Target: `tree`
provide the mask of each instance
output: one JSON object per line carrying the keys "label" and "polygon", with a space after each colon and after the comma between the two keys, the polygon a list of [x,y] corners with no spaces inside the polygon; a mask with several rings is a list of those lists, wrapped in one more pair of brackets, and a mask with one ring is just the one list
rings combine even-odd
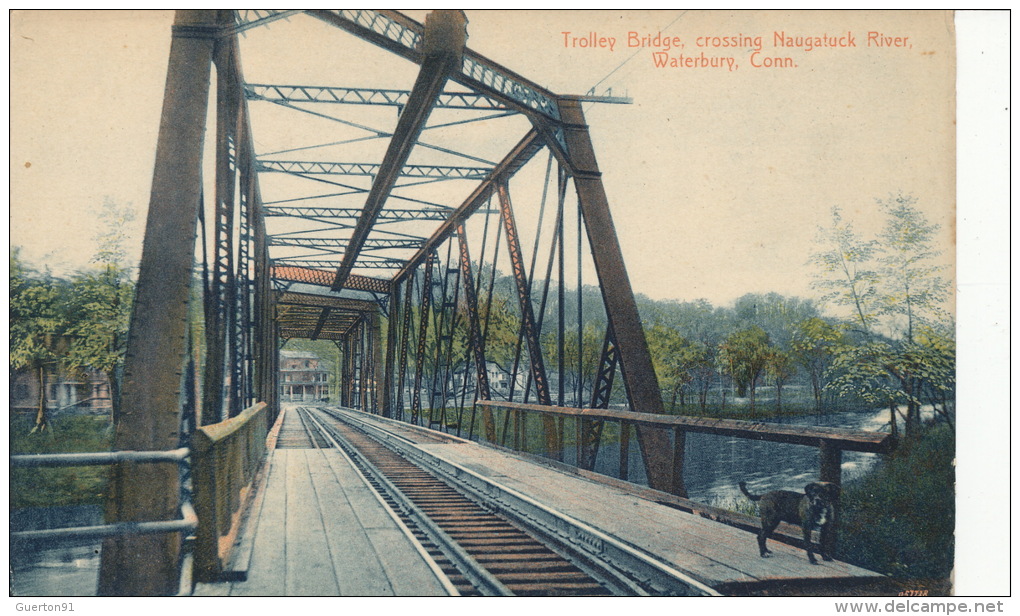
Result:
{"label": "tree", "polygon": [[797,323],[805,319],[818,316],[818,310],[812,301],[794,297],[789,297],[773,292],[764,294],[758,293],[746,294],[735,301],[733,311],[738,327],[759,326],[769,335],[771,344],[788,351]]}
{"label": "tree", "polygon": [[934,248],[935,235],[940,227],[927,221],[923,213],[916,207],[917,199],[913,196],[898,194],[877,202],[886,216],[886,222],[879,236],[880,292],[879,306],[881,314],[891,316],[904,323],[906,341],[912,344],[916,327],[945,321],[946,314],[942,306],[948,295],[948,285],[940,274],[946,267],[934,261],[942,252]]}
{"label": "tree", "polygon": [[[936,337],[917,335],[921,327],[946,327],[949,319],[942,305],[948,295],[947,283],[939,274],[945,267],[935,262],[940,253],[934,246],[939,225],[931,224],[917,207],[917,199],[901,193],[876,202],[885,219],[884,227],[875,240],[865,241],[852,232],[851,224],[842,222],[838,209],[833,209],[833,224],[829,232],[820,234],[819,241],[828,243],[815,256],[815,262],[821,266],[818,284],[830,289],[829,298],[856,307],[851,327],[862,333],[863,341],[858,345],[844,343],[833,346],[834,359],[828,373],[832,376],[828,388],[843,395],[856,395],[868,401],[888,404],[890,411],[890,422],[894,431],[899,404],[906,405],[905,425],[907,437],[915,436],[919,427],[923,391],[931,391],[933,374],[945,379],[954,370],[955,356],[944,339],[939,342],[940,348],[933,347]],[[877,336],[874,329],[881,316],[892,337]]]}
{"label": "tree", "polygon": [[91,261],[96,267],[73,275],[68,291],[63,300],[67,317],[66,333],[70,338],[70,350],[65,360],[67,365],[75,369],[89,368],[103,372],[107,377],[110,387],[113,421],[119,417],[121,375],[135,290],[131,270],[127,263],[126,243],[129,237],[128,231],[136,215],[130,205],[121,207],[107,197],[98,214],[101,224],[95,238],[99,248]]}
{"label": "tree", "polygon": [[16,248],[10,253],[10,282],[9,355],[11,370],[31,370],[39,380],[39,392],[33,433],[42,433],[48,429],[48,418],[46,408],[46,377],[48,372],[56,374],[67,342],[63,337],[66,321],[60,301],[63,283],[47,274],[40,274],[30,269],[20,258],[20,251]]}
{"label": "tree", "polygon": [[691,361],[690,353],[691,347],[690,343],[674,329],[657,323],[648,330],[649,349],[660,388],[670,394],[669,408],[675,408],[679,399],[681,407],[685,404],[684,389],[693,379],[689,369]]}
{"label": "tree", "polygon": [[793,359],[804,368],[810,380],[816,410],[822,410],[822,398],[825,385],[825,375],[831,363],[835,347],[846,343],[844,333],[832,324],[818,317],[812,317],[796,323],[791,344],[791,351]]}
{"label": "tree", "polygon": [[830,301],[853,309],[856,321],[863,332],[870,333],[877,317],[877,285],[878,275],[874,269],[873,259],[878,248],[877,241],[862,239],[854,229],[852,223],[844,221],[840,207],[833,207],[831,211],[832,221],[828,228],[819,228],[815,239],[820,250],[812,255],[812,262],[820,269],[813,286],[823,291],[823,301]]}
{"label": "tree", "polygon": [[774,352],[767,333],[760,326],[753,326],[731,333],[721,345],[719,359],[724,369],[734,379],[738,389],[738,396],[743,397],[749,393],[751,414],[754,415],[756,391],[758,380],[765,370]]}
{"label": "tree", "polygon": [[131,306],[134,294],[134,283],[128,277],[127,270],[114,264],[108,264],[98,271],[82,272],[73,277],[63,300],[67,321],[65,332],[70,338],[69,351],[64,361],[72,369],[84,369],[89,368],[103,372],[107,377],[109,383],[114,422],[119,415],[121,368],[126,347]]}
{"label": "tree", "polygon": [[774,347],[766,363],[766,370],[769,376],[771,376],[776,386],[776,409],[781,411],[782,405],[782,388],[788,380],[796,374],[796,366],[793,358],[791,354]]}

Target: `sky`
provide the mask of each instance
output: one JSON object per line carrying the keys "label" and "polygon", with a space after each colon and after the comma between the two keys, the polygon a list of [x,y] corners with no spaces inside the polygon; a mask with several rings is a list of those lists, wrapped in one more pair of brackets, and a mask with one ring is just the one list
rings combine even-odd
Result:
{"label": "sky", "polygon": [[[633,12],[565,11],[526,12],[468,11],[468,46],[559,94],[607,93],[631,97],[632,105],[587,105],[586,112],[617,231],[634,289],[655,299],[706,299],[722,305],[750,291],[809,296],[812,270],[808,263],[817,226],[826,224],[832,206],[840,206],[864,234],[878,230],[875,201],[900,192],[914,195],[931,220],[941,225],[945,265],[953,265],[955,207],[953,41],[951,18],[943,13],[637,11]],[[169,46],[170,12],[67,13],[19,12],[12,17],[11,241],[32,261],[48,263],[57,272],[77,267],[89,259],[95,208],[107,198],[145,211]],[[337,83],[351,83],[371,63],[327,50],[311,55],[301,44],[308,17],[298,17],[249,34],[269,41],[276,57],[294,56],[263,73],[304,84],[300,59],[313,57],[343,75]],[[656,67],[656,61],[703,57],[734,63],[718,68]],[[807,49],[802,38],[829,35],[835,42],[849,33],[857,47]],[[898,47],[868,47],[867,32],[877,32]],[[797,47],[777,47],[777,37],[789,37]],[[768,62],[796,64],[782,68],[754,67]],[[249,82],[260,67],[244,64]],[[414,67],[409,65],[400,82],[413,79]]]}
{"label": "sky", "polygon": [[[955,158],[951,29],[942,14],[653,12],[617,13],[572,12],[514,13],[469,10],[469,47],[559,93],[583,93],[593,87],[633,98],[632,105],[591,105],[586,111],[622,249],[635,290],[657,299],[706,299],[721,305],[747,292],[770,291],[805,296],[811,293],[808,260],[814,230],[837,204],[864,231],[875,231],[874,200],[900,190],[916,196],[931,220],[942,225],[946,264],[958,266],[960,399],[979,401],[961,421],[961,443],[979,441],[981,455],[962,459],[958,469],[960,517],[972,521],[958,530],[959,583],[979,596],[1001,588],[1006,567],[980,568],[984,550],[996,545],[993,531],[1009,523],[1000,516],[1009,509],[981,506],[1002,491],[981,477],[998,477],[1009,460],[1008,440],[965,432],[976,422],[999,422],[1009,403],[999,392],[1008,380],[1009,284],[1003,275],[1008,260],[1008,96],[1001,70],[1007,66],[1008,16],[974,13],[958,15],[959,46],[969,62],[960,71],[959,159]],[[94,249],[92,239],[97,210],[106,198],[135,207],[140,222],[147,206],[170,39],[170,12],[13,12],[10,18],[10,240],[30,260],[63,273],[85,265]],[[629,32],[681,37],[684,55],[733,56],[738,70],[655,67],[651,49],[624,47]],[[866,45],[869,30],[882,33],[878,41],[908,38],[910,47],[775,50],[776,30],[791,37],[854,34],[858,45]],[[762,35],[764,57],[792,57],[796,67],[756,69],[747,51],[697,47],[697,37],[752,37]],[[614,50],[569,44],[592,34],[616,40]],[[300,38],[280,39],[281,53],[309,53]],[[359,58],[332,56],[336,70],[359,70]]]}

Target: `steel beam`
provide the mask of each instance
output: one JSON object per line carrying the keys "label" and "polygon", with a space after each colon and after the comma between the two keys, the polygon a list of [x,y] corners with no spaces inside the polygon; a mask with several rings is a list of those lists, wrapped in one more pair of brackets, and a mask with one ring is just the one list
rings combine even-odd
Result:
{"label": "steel beam", "polygon": [[[287,216],[305,218],[357,218],[363,211],[359,208],[344,208],[297,206],[265,206],[263,210],[265,216]],[[453,210],[435,208],[419,209],[395,209],[389,208],[383,210],[377,218],[377,224],[381,222],[397,222],[417,220],[445,220]]]}
{"label": "steel beam", "polygon": [[[540,333],[536,324],[530,292],[530,282],[527,277],[507,184],[500,181],[498,188],[501,214],[514,278],[520,306],[522,335],[528,345],[530,374],[534,383],[539,404],[552,405],[540,341]],[[558,457],[558,428],[555,418],[542,416],[547,452],[554,457]]]}
{"label": "steel beam", "polygon": [[[350,240],[331,238],[305,238],[270,236],[270,246],[307,247],[322,249],[335,249],[348,251],[350,246]],[[418,239],[398,239],[373,238],[365,240],[361,250],[408,249],[419,249],[424,242],[424,238]]]}
{"label": "steel beam", "polygon": [[[253,84],[245,84],[244,88],[246,97],[251,100],[320,103],[378,105],[386,105],[401,108],[406,107],[410,94],[409,90],[357,88],[322,86]],[[442,92],[434,103],[436,108],[465,110],[504,111],[510,108],[486,95],[473,92]]]}
{"label": "steel beam", "polygon": [[544,145],[537,130],[531,130],[507,155],[494,169],[488,178],[479,184],[461,206],[457,208],[425,243],[419,251],[408,260],[406,264],[394,278],[395,283],[402,281],[421,263],[448,238],[453,234],[458,226],[485,204],[496,189],[496,185],[499,180],[506,181],[533,158]]}
{"label": "steel beam", "polygon": [[383,377],[383,384],[381,394],[381,412],[384,417],[393,417],[394,383],[394,372],[397,355],[396,351],[397,341],[397,328],[402,308],[400,285],[393,285],[389,302],[391,307],[387,323],[387,336],[385,348],[385,355]]}
{"label": "steel beam", "polygon": [[[632,409],[639,412],[664,413],[660,390],[613,222],[591,139],[579,100],[560,100],[571,170],[609,322],[613,329],[625,384]],[[638,427],[638,434],[650,487],[665,491],[673,491],[685,497],[681,468],[673,467],[672,444],[667,430]]]}
{"label": "steel beam", "polygon": [[232,366],[236,355],[235,322],[237,316],[234,254],[235,184],[237,153],[239,102],[236,89],[239,83],[236,76],[231,39],[225,38],[217,41],[213,58],[217,68],[215,194],[213,234],[214,233],[212,278],[209,284],[210,296],[204,298],[206,314],[206,349],[207,357],[205,365],[202,425],[209,425],[223,419],[224,407],[234,405],[233,388],[224,389],[224,383],[234,384],[234,379],[226,380],[228,360]]}
{"label": "steel beam", "polygon": [[[464,295],[468,313],[469,345],[476,367],[476,376],[477,382],[476,399],[487,400],[491,398],[487,372],[487,363],[485,353],[485,344],[479,320],[479,312],[477,296],[464,224],[458,226],[457,235],[459,242],[459,249],[461,277],[464,288]],[[487,441],[494,442],[496,437],[494,419],[490,409],[486,408],[482,412]],[[468,373],[465,369],[465,380]]]}
{"label": "steel beam", "polygon": [[540,342],[540,338],[530,295],[530,281],[528,281],[508,188],[505,183],[499,183],[498,190],[502,220],[521,312],[521,325],[525,341],[528,346],[531,374],[535,384],[539,404],[552,405]]}
{"label": "steel beam", "polygon": [[303,12],[299,10],[250,10],[234,10],[233,25],[230,32],[237,34],[252,28],[266,25],[280,19],[286,19],[293,15]]}
{"label": "steel beam", "polygon": [[[176,15],[170,53],[144,242],[125,357],[122,412],[114,431],[114,450],[173,450],[179,447],[181,373],[184,362],[198,210],[201,196],[202,159],[215,35],[223,24],[215,11],[183,10]],[[99,595],[169,595],[177,592],[180,534],[112,537],[104,540],[98,584]],[[105,510],[108,523],[177,519],[180,491],[177,467],[123,463],[113,467]]]}
{"label": "steel beam", "polygon": [[[539,116],[555,122],[560,119],[556,98],[551,92],[518,74],[466,48],[458,71],[450,76],[453,80],[475,91],[482,92],[516,110]],[[424,61],[420,43],[425,29],[421,24],[396,11],[350,10],[310,10],[310,14],[351,32],[366,40],[419,64]]]}
{"label": "steel beam", "polygon": [[400,117],[391,142],[388,148],[349,243],[349,249],[336,273],[332,289],[338,291],[343,288],[366,239],[432,110],[433,106],[449,75],[459,62],[466,41],[465,18],[460,11],[436,11],[430,14],[427,31],[422,43],[425,52],[420,71],[406,107]]}
{"label": "steel beam", "polygon": [[378,306],[372,301],[358,300],[339,297],[289,291],[276,292],[276,305],[281,306],[293,305],[297,306],[320,307],[328,306],[332,308],[348,311],[365,312],[378,312]]}
{"label": "steel beam", "polygon": [[412,399],[412,413],[411,422],[416,424],[422,410],[420,393],[424,367],[424,361],[426,352],[429,315],[432,299],[432,275],[434,255],[426,260],[422,290],[418,335],[414,384]]}
{"label": "steel beam", "polygon": [[[265,172],[279,172],[293,174],[348,175],[369,176],[373,177],[379,175],[381,165],[373,163],[304,161],[258,160],[258,170]],[[413,178],[457,179],[477,180],[481,179],[491,172],[491,168],[485,167],[452,166],[436,165],[404,165],[399,173],[400,177]]]}

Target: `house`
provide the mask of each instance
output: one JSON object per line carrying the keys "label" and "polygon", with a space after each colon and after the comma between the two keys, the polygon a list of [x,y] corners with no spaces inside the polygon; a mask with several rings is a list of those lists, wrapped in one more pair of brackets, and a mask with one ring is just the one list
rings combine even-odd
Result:
{"label": "house", "polygon": [[[47,370],[45,374],[46,400],[47,415],[51,417],[66,413],[76,414],[109,415],[113,412],[109,381],[106,373],[90,369],[86,369],[69,374],[60,374]],[[33,370],[21,370],[11,375],[10,390],[10,408],[13,413],[28,414],[34,415],[37,411],[40,390],[39,373]]]}
{"label": "house", "polygon": [[[494,361],[486,361],[486,371],[491,397],[495,399],[506,399],[509,394],[511,374]],[[522,364],[516,376],[515,397],[520,397],[527,378],[527,367]],[[464,384],[464,373],[462,368],[452,375],[452,391],[460,392]],[[468,390],[473,393],[476,375],[473,369],[468,376]]]}
{"label": "house", "polygon": [[329,401],[329,386],[330,364],[312,352],[282,350],[280,354],[280,393],[282,401]]}

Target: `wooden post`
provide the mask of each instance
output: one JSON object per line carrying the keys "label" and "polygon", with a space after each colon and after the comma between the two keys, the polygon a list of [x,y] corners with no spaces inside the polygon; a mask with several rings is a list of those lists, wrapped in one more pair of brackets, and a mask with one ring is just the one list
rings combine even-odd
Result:
{"label": "wooden post", "polygon": [[583,435],[584,429],[584,420],[580,417],[575,418],[575,465],[579,468],[586,468],[586,465],[584,461],[585,456]]}
{"label": "wooden post", "polygon": [[558,442],[557,450],[553,452],[551,457],[556,460],[561,461],[563,460],[563,452],[565,444],[565,436],[564,432],[565,424],[565,419],[561,416],[558,421],[558,428],[557,432]]}
{"label": "wooden post", "polygon": [[620,426],[620,452],[619,477],[624,480],[628,480],[629,468],[629,452],[630,424],[621,421]]}
{"label": "wooden post", "polygon": [[513,412],[514,438],[514,449],[518,451],[523,451],[526,446],[526,437],[522,432],[522,424],[521,411],[515,409]]}
{"label": "wooden post", "polygon": [[841,459],[842,450],[836,445],[826,440],[822,440],[819,448],[820,460],[820,481],[841,485]]}
{"label": "wooden post", "polygon": [[674,428],[673,475],[672,493],[682,497],[686,497],[686,491],[682,473],[684,466],[685,447],[686,431],[679,428]]}
{"label": "wooden post", "polygon": [[[842,451],[837,444],[822,439],[819,449],[820,465],[820,481],[836,484],[841,490],[841,469]],[[834,518],[829,531],[822,534],[821,541],[823,550],[833,556],[836,548],[836,537],[839,523],[840,511],[838,497],[834,505]]]}
{"label": "wooden post", "polygon": [[221,549],[221,538],[237,530],[234,525],[235,517],[243,504],[242,492],[254,479],[266,453],[266,440],[265,415],[269,413],[266,403],[260,403],[242,412],[239,416],[214,425],[199,428],[192,438],[192,455],[195,511],[199,519],[194,550],[194,579],[203,582],[212,582],[218,579],[229,556],[229,547]]}

